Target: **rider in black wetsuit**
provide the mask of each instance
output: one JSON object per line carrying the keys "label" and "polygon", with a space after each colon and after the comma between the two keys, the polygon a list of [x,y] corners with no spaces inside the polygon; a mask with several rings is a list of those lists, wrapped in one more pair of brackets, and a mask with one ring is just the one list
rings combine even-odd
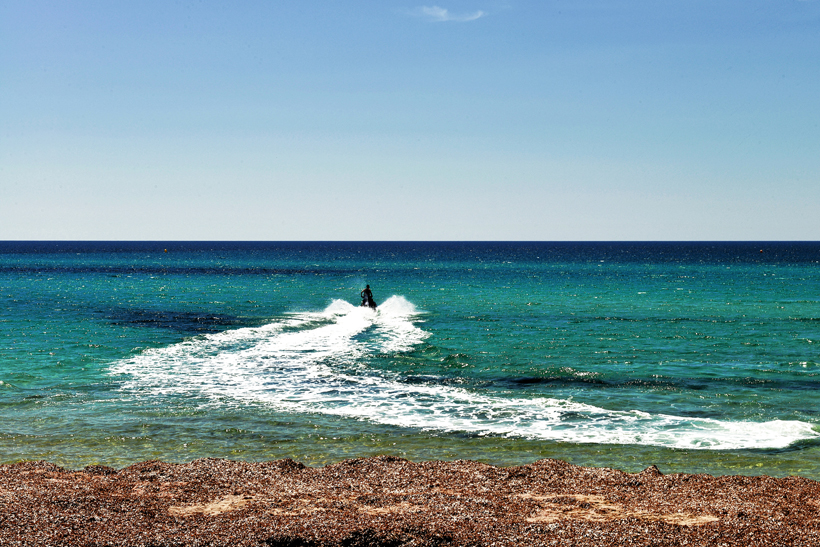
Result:
{"label": "rider in black wetsuit", "polygon": [[373,299],[373,295],[368,284],[366,287],[360,294],[361,298],[362,298],[362,302],[361,306],[367,306],[375,310],[377,306]]}

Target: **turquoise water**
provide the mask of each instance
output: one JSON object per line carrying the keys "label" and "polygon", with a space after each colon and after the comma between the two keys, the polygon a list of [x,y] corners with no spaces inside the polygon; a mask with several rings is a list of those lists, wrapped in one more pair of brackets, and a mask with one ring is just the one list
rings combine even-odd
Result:
{"label": "turquoise water", "polygon": [[[523,464],[545,457],[634,471],[656,464],[665,472],[820,476],[820,369],[817,348],[820,341],[820,243],[4,243],[0,252],[0,463],[42,458],[75,469],[92,463],[118,467],[149,459],[183,462],[202,457],[262,460],[290,457],[311,465],[385,453],[413,459],[473,459],[499,465]],[[359,307],[358,293],[368,282],[380,307],[376,312]]]}

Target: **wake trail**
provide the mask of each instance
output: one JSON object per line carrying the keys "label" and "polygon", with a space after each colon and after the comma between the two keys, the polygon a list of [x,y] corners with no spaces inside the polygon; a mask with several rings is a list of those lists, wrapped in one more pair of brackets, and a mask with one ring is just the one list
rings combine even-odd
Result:
{"label": "wake trail", "polygon": [[381,304],[376,312],[337,299],[321,312],[292,313],[285,319],[257,328],[238,329],[200,337],[167,347],[152,349],[113,364],[110,372],[127,376],[122,389],[139,394],[181,394],[202,397],[212,404],[263,404],[279,411],[331,415],[426,431],[464,432],[575,443],[632,444],[691,449],[715,449],[784,448],[800,440],[819,437],[806,422],[777,420],[760,423],[682,417],[638,411],[613,411],[572,401],[550,398],[505,398],[437,384],[409,384],[398,374],[370,369],[362,363],[376,353],[408,352],[418,347],[429,334],[413,324],[419,313],[410,301],[395,295]]}

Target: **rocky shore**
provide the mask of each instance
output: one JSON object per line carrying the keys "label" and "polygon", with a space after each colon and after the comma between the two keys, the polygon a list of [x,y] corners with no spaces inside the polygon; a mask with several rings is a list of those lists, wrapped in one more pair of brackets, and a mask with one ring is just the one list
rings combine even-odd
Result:
{"label": "rocky shore", "polygon": [[147,461],[117,471],[100,465],[73,472],[42,461],[0,466],[0,546],[257,546],[280,547],[333,546],[548,546],[669,545],[820,546],[820,483],[808,479],[674,474],[665,476],[653,466],[636,475],[609,469],[585,468],[552,459],[520,467],[502,468],[468,461],[415,463],[391,457],[350,460],[321,468],[309,468],[291,460],[252,463],[203,458],[184,465]]}

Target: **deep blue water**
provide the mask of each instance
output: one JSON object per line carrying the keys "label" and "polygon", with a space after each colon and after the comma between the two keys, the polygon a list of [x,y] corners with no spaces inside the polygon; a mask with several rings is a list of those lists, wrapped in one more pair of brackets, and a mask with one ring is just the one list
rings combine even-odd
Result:
{"label": "deep blue water", "polygon": [[[257,460],[291,457],[312,465],[386,452],[412,459],[469,458],[506,466],[551,456],[582,464],[638,470],[655,463],[664,471],[786,475],[794,473],[818,479],[820,298],[820,243],[290,243],[182,242],[0,242],[0,462],[42,458],[73,468],[95,463],[118,466],[153,458],[179,462],[207,456]],[[380,306],[376,312],[359,307],[359,291],[369,283]]]}

